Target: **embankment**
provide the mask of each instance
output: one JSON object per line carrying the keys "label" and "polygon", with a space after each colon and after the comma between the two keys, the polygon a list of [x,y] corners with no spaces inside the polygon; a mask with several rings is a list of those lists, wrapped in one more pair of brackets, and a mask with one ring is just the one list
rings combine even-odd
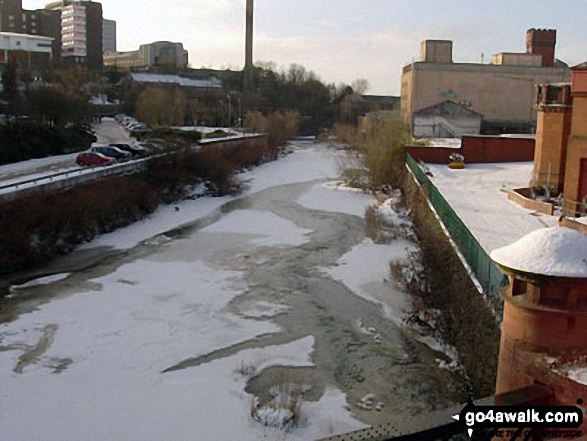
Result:
{"label": "embankment", "polygon": [[429,205],[425,195],[410,173],[405,173],[403,187],[406,203],[411,210],[423,257],[426,277],[430,285],[429,293],[423,297],[423,301],[426,307],[442,311],[443,321],[441,331],[445,340],[457,348],[471,383],[471,392],[475,398],[492,395],[495,387],[500,336],[499,327],[491,310],[474,284]]}
{"label": "embankment", "polygon": [[260,164],[276,158],[276,150],[269,148],[266,137],[260,136],[239,140],[233,143],[226,141],[220,146],[206,146],[198,152],[188,149],[153,160],[145,171],[131,176],[109,178],[68,189],[42,192],[0,204],[0,275],[38,266],[60,255],[70,253],[77,245],[91,240],[97,235],[110,232],[146,217],[155,210],[160,203],[169,203],[185,198],[189,189],[195,184],[205,181],[213,194],[219,195],[238,191],[238,185],[233,181],[234,171]]}

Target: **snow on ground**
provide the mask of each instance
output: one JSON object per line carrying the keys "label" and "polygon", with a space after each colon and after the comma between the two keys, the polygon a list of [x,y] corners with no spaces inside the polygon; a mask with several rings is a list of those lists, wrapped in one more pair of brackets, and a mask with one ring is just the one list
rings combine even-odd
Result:
{"label": "snow on ground", "polygon": [[533,163],[501,163],[499,164],[468,164],[464,170],[454,170],[442,165],[427,165],[433,175],[430,179],[487,252],[511,244],[534,230],[557,225],[557,218],[525,209],[510,201],[507,196],[507,190],[527,187],[530,180],[533,167]]}
{"label": "snow on ground", "polygon": [[79,168],[75,163],[75,159],[78,153],[62,155],[36,159],[33,159],[12,164],[0,165],[0,184],[5,184],[26,179],[31,175],[30,179],[41,177],[46,175],[60,172]]}
{"label": "snow on ground", "polygon": [[268,163],[240,175],[241,179],[249,184],[248,193],[255,193],[276,185],[304,182],[319,179],[340,177],[340,160],[345,153],[336,151],[327,144],[315,144],[311,147],[299,148],[304,142],[289,144],[298,148],[289,155],[274,162]]}
{"label": "snow on ground", "polygon": [[[247,350],[195,367],[162,374],[162,370],[184,359],[204,354],[277,329],[273,323],[245,320],[223,311],[227,303],[243,289],[238,279],[240,273],[214,270],[199,262],[194,263],[138,261],[122,267],[112,274],[93,281],[99,285],[95,290],[52,302],[29,314],[22,315],[17,322],[0,326],[0,342],[4,347],[33,348],[50,325],[55,331],[53,343],[18,374],[12,371],[25,358],[21,350],[0,351],[0,401],[9,405],[0,406],[0,439],[8,441],[35,439],[51,441],[123,439],[128,440],[156,440],[231,439],[237,432],[240,440],[251,441],[280,434],[264,427],[250,419],[250,407],[253,397],[244,391],[248,379],[237,371],[240,364],[254,366],[257,373],[272,366],[312,366],[310,359],[314,343],[312,336],[287,344]],[[341,432],[362,428],[343,407],[346,403],[345,394],[331,388],[318,403],[303,403],[301,427],[287,437],[292,440],[313,439],[330,435],[330,426],[335,425]],[[67,369],[57,375],[54,371],[59,364],[68,364]],[[36,406],[30,407],[30,398],[35,396]],[[194,291],[192,287],[204,285],[204,289]]]}
{"label": "snow on ground", "polygon": [[[80,246],[79,249],[85,249],[106,246],[115,249],[130,249],[142,242],[149,239],[212,214],[221,206],[233,198],[227,197],[213,198],[209,196],[195,200],[189,200],[183,201],[177,204],[159,206],[156,211],[144,220],[137,222],[108,234],[100,236],[93,241]],[[175,210],[176,206],[179,210]]]}
{"label": "snow on ground", "polygon": [[[21,376],[12,373],[11,387],[2,391],[2,399],[11,405],[0,408],[0,436],[3,440],[42,439],[46,441],[101,440],[192,440],[196,439],[221,440],[233,439],[236,433],[239,440],[254,441],[267,437],[278,439],[279,434],[256,423],[250,417],[250,404],[253,397],[245,392],[246,378],[234,371],[240,362],[255,364],[259,371],[272,366],[312,366],[310,359],[314,341],[311,336],[285,345],[246,350],[227,358],[218,359],[194,368],[163,374],[148,369],[129,366],[124,369],[114,366],[116,359],[100,361],[89,369],[74,364],[59,376],[37,371]],[[343,407],[345,403],[344,394],[331,390],[326,393],[318,403],[306,403],[302,405],[302,427],[286,437],[291,440],[314,439],[329,435],[329,424],[334,422],[339,430],[353,430],[364,426],[352,419]],[[26,398],[35,397],[38,405],[31,409]]]}
{"label": "snow on ground", "polygon": [[244,317],[261,318],[271,318],[291,310],[292,309],[290,306],[281,304],[276,304],[264,301],[257,301],[252,304],[246,307],[241,307],[240,312]]}
{"label": "snow on ground", "polygon": [[[285,157],[273,162],[267,163],[239,175],[239,179],[247,183],[248,187],[243,193],[244,196],[262,191],[273,186],[291,183],[296,183],[325,178],[335,178],[339,176],[339,159],[344,153],[338,152],[330,148],[325,144],[315,147],[296,148],[296,143],[292,143],[294,152]],[[80,248],[93,248],[103,246],[112,247],[116,249],[129,249],[146,240],[171,230],[193,222],[214,213],[220,206],[236,198],[228,197],[214,198],[206,197],[195,200],[187,200],[173,205],[161,206],[150,216],[144,220],[99,237],[92,242],[81,246]],[[178,212],[175,207],[179,208]]]}
{"label": "snow on ground", "polygon": [[444,148],[460,148],[462,143],[460,138],[426,138],[420,140],[426,142],[426,146]]}
{"label": "snow on ground", "polygon": [[234,233],[245,234],[255,236],[260,236],[260,238],[252,239],[249,243],[259,246],[290,245],[298,246],[309,241],[306,236],[312,232],[311,230],[300,228],[290,221],[282,218],[270,212],[254,210],[237,210],[228,214],[218,221],[211,225],[200,230],[202,233]]}
{"label": "snow on ground", "polygon": [[363,193],[354,189],[343,186],[338,183],[329,182],[317,184],[310,189],[296,201],[305,208],[331,212],[345,213],[363,218],[365,214],[365,209],[375,199],[371,196]]}
{"label": "snow on ground", "polygon": [[[390,274],[390,261],[407,261],[408,251],[415,251],[415,245],[402,239],[395,240],[390,244],[376,244],[370,239],[366,239],[355,247],[338,261],[338,266],[331,267],[323,270],[334,279],[340,281],[356,294],[368,300],[382,305],[387,317],[399,323],[404,316],[404,312],[409,309],[408,294],[404,292],[403,288],[393,286],[393,282],[389,282]],[[390,289],[394,295],[390,296]],[[380,282],[372,282],[376,280]]]}

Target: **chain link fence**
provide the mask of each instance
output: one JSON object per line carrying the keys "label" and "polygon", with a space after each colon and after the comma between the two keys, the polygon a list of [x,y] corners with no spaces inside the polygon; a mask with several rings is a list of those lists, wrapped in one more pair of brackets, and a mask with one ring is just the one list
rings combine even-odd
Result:
{"label": "chain link fence", "polygon": [[508,283],[508,279],[498,268],[470,231],[462,221],[416,161],[408,154],[406,161],[409,168],[418,181],[425,192],[428,199],[436,211],[462,255],[467,262],[486,295],[494,301],[500,302],[500,292]]}

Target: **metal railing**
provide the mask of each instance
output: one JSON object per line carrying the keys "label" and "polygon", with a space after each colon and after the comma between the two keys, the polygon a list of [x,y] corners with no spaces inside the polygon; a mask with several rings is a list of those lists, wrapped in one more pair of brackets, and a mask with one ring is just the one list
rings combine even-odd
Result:
{"label": "metal railing", "polygon": [[429,178],[416,161],[408,153],[406,161],[407,165],[425,192],[426,196],[436,211],[448,232],[471,269],[484,292],[497,301],[500,301],[500,292],[508,283],[508,279],[493,262],[481,245]]}

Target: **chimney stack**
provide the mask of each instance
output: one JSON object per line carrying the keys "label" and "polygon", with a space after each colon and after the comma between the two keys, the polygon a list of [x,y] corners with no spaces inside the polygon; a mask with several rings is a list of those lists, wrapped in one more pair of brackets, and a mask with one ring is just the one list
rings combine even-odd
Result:
{"label": "chimney stack", "polygon": [[527,53],[532,54],[538,54],[542,55],[542,67],[554,67],[555,61],[555,50],[557,34],[557,31],[553,29],[531,29],[527,31],[526,45],[527,47]]}
{"label": "chimney stack", "polygon": [[248,94],[254,93],[253,67],[253,22],[254,0],[246,0],[246,58],[244,72],[244,91]]}

